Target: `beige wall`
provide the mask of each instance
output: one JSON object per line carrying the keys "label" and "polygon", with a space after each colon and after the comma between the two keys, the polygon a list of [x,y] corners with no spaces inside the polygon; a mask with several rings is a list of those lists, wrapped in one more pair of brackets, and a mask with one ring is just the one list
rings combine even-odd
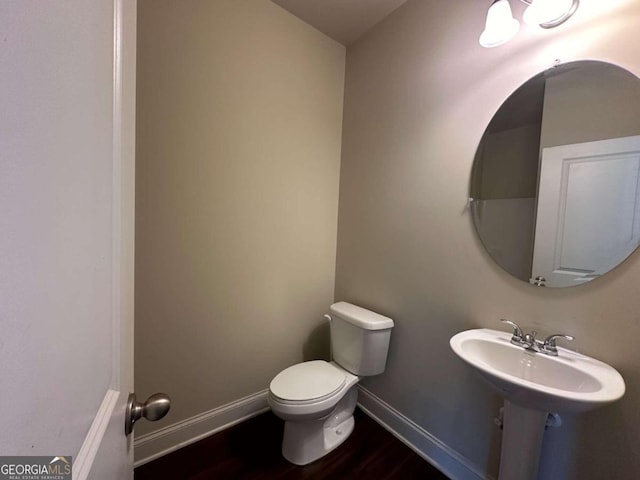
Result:
{"label": "beige wall", "polygon": [[617,68],[590,66],[588,75],[581,69],[570,70],[560,75],[549,77],[546,82],[544,105],[540,142],[541,148],[636,135],[640,134],[640,86],[634,77],[628,72]]}
{"label": "beige wall", "polygon": [[140,399],[156,391],[166,391],[173,399],[171,414],[162,422],[140,424],[139,434],[168,425],[267,388],[272,377],[288,365],[327,354],[328,336],[322,317],[333,299],[345,48],[266,0],[172,0],[139,0],[138,53],[136,252],[136,324],[135,365],[136,391]]}
{"label": "beige wall", "polygon": [[[529,78],[552,65],[554,60],[597,59],[614,62],[640,75],[640,2],[629,0],[583,0],[574,19],[554,31],[535,31],[525,26],[512,42],[496,49],[483,49],[477,44],[490,1],[411,0],[348,50],[339,213],[336,299],[350,301],[392,317],[397,323],[392,335],[387,372],[363,382],[367,388],[485,471],[496,474],[499,451],[499,431],[492,423],[501,401],[450,351],[448,340],[455,332],[476,327],[501,328],[499,318],[509,318],[544,334],[558,332],[573,333],[577,338],[572,347],[603,360],[618,368],[627,381],[627,394],[621,402],[579,417],[564,416],[565,427],[548,432],[541,474],[544,479],[635,479],[640,468],[640,367],[640,253],[636,252],[622,265],[601,279],[579,287],[564,289],[537,289],[508,275],[490,259],[477,238],[466,205],[475,150],[487,123],[506,97]],[[511,2],[516,15],[521,18],[523,4]]]}
{"label": "beige wall", "polygon": [[536,198],[507,198],[503,199],[477,200],[470,207],[479,236],[485,248],[503,269],[519,279],[528,282],[531,276],[534,234],[533,229],[534,225],[536,202]]}
{"label": "beige wall", "polygon": [[473,198],[485,199],[530,198],[536,197],[539,152],[540,146],[540,124],[528,125],[498,132],[486,133],[476,155],[475,167],[476,184],[472,191]]}

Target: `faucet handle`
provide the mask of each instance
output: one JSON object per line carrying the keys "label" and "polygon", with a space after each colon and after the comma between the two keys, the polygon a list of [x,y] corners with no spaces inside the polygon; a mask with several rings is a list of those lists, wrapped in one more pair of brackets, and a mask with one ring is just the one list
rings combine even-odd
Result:
{"label": "faucet handle", "polygon": [[516,323],[506,319],[500,319],[501,322],[509,325],[513,328],[513,332],[511,340],[513,343],[514,341],[519,343],[522,339],[523,337],[523,333],[521,329]]}
{"label": "faucet handle", "polygon": [[575,336],[560,334],[554,334],[546,338],[544,342],[542,347],[544,351],[550,355],[555,356],[558,354],[556,342],[557,339],[562,339],[570,341],[574,340]]}

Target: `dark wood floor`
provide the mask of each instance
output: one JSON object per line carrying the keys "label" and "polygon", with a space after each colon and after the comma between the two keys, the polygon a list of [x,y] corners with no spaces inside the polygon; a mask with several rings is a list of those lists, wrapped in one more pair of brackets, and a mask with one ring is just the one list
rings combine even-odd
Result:
{"label": "dark wood floor", "polygon": [[284,423],[270,412],[266,413],[137,468],[135,472],[135,480],[206,480],[213,479],[246,480],[262,480],[273,479],[284,480],[333,479],[337,480],[352,479],[382,480],[395,479],[448,480],[445,476],[421,458],[357,408],[355,415],[355,430],[345,443],[326,456],[311,464],[303,467],[292,465],[282,457],[280,449]]}

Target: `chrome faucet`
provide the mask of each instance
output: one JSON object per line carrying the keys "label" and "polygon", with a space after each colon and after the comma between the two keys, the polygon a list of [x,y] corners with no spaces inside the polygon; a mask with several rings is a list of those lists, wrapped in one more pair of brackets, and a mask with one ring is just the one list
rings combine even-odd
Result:
{"label": "chrome faucet", "polygon": [[558,356],[558,352],[556,343],[557,339],[574,340],[574,337],[570,335],[556,334],[548,336],[543,342],[536,339],[537,332],[533,331],[529,333],[524,334],[522,329],[514,322],[505,319],[501,319],[501,322],[508,324],[514,329],[510,341],[513,344],[534,352],[552,356]]}
{"label": "chrome faucet", "polygon": [[570,341],[574,340],[575,336],[560,334],[554,334],[546,338],[542,346],[542,353],[552,356],[558,356],[558,352],[556,344],[556,339],[561,338]]}

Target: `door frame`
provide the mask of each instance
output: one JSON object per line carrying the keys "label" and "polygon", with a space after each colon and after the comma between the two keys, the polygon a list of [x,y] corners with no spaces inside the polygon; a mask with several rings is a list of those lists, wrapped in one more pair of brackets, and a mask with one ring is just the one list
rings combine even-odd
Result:
{"label": "door frame", "polygon": [[133,446],[132,436],[124,437],[124,410],[128,394],[133,391],[134,279],[135,201],[135,137],[137,0],[113,0],[113,132],[112,155],[112,271],[112,363],[110,384],[108,389],[73,464],[73,480],[87,480],[95,465],[117,459],[106,458],[114,454],[106,443],[126,442],[126,470],[133,473]]}

